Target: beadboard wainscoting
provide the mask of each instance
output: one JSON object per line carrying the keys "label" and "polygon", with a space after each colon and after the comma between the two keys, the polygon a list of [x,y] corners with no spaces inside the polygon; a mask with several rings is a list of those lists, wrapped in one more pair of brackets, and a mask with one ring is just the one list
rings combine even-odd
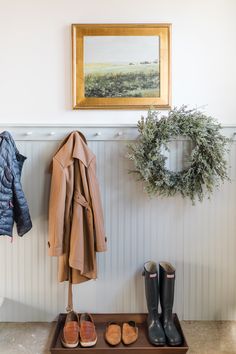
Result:
{"label": "beadboard wainscoting", "polygon": [[[127,144],[137,137],[137,128],[130,126],[82,127],[13,126],[0,128],[11,131],[20,151],[27,156],[22,177],[23,186],[29,203],[34,228],[22,238],[15,236],[12,244],[8,237],[0,237],[0,321],[49,321],[55,319],[59,312],[64,312],[67,300],[67,285],[57,283],[57,259],[47,256],[47,222],[50,179],[49,167],[51,159],[61,140],[72,130],[78,129],[85,133],[89,141],[89,145],[97,157],[97,171],[102,196],[108,245],[108,251],[98,255],[98,280],[74,286],[74,301],[76,310],[99,313],[116,312],[146,312],[144,281],[141,274],[143,263],[148,260],[172,262],[176,267],[175,309],[181,319],[204,320],[236,320],[236,143],[232,143],[228,159],[231,182],[226,182],[215,191],[210,200],[206,200],[193,206],[190,200],[184,200],[180,197],[164,198],[148,198],[144,192],[142,183],[136,181],[136,176],[128,173],[133,164],[126,158]],[[181,138],[172,142],[168,162],[171,169],[181,169],[190,147],[189,142]],[[228,136],[233,137],[236,127],[226,127],[222,130]]]}

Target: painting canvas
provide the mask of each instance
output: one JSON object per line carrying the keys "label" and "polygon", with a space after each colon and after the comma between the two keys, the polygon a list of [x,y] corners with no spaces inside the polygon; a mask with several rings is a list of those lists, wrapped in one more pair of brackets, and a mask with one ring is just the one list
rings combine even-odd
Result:
{"label": "painting canvas", "polygon": [[160,84],[159,67],[160,63],[159,50],[159,36],[86,36],[84,39],[84,69],[85,97],[160,97]]}
{"label": "painting canvas", "polygon": [[171,24],[72,24],[72,67],[73,109],[137,109],[160,108],[169,109],[171,106],[171,77],[170,73],[171,31]]}

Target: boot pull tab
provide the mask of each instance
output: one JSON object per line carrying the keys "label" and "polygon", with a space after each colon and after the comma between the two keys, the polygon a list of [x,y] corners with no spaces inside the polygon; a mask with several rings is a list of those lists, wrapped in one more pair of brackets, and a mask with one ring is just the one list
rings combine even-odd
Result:
{"label": "boot pull tab", "polygon": [[157,277],[157,273],[151,273],[149,277],[152,278],[153,278]]}

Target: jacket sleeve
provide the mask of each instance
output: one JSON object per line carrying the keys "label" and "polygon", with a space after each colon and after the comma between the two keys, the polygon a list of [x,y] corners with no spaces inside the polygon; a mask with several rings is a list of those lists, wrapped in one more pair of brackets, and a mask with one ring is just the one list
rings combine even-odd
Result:
{"label": "jacket sleeve", "polygon": [[65,204],[66,196],[66,178],[64,170],[60,163],[53,157],[52,170],[52,174],[50,194],[49,207],[49,238],[48,240],[49,252],[48,252],[50,256],[59,256],[63,254],[64,223]]}
{"label": "jacket sleeve", "polygon": [[89,188],[94,219],[95,237],[95,251],[100,252],[106,251],[107,247],[104,226],[104,222],[103,215],[102,206],[99,187],[96,175],[96,164],[95,157],[91,162],[89,166],[88,177]]}
{"label": "jacket sleeve", "polygon": [[22,155],[18,154],[17,157],[14,158],[13,163],[13,182],[12,186],[13,194],[14,219],[15,223],[16,221],[17,232],[19,236],[23,236],[26,233],[32,228],[32,224],[30,216],[29,211],[28,205],[22,188],[21,181],[21,174],[22,168],[24,161],[27,158]]}

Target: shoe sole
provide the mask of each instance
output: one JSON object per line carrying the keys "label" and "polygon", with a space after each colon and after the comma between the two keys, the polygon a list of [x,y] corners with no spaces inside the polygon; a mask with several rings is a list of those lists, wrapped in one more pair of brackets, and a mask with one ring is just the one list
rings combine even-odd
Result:
{"label": "shoe sole", "polygon": [[96,340],[91,342],[80,342],[81,347],[90,347],[94,346],[97,342],[97,337]]}
{"label": "shoe sole", "polygon": [[61,342],[64,347],[69,348],[76,348],[79,344],[79,340],[77,343],[73,344],[65,343],[61,338]]}

